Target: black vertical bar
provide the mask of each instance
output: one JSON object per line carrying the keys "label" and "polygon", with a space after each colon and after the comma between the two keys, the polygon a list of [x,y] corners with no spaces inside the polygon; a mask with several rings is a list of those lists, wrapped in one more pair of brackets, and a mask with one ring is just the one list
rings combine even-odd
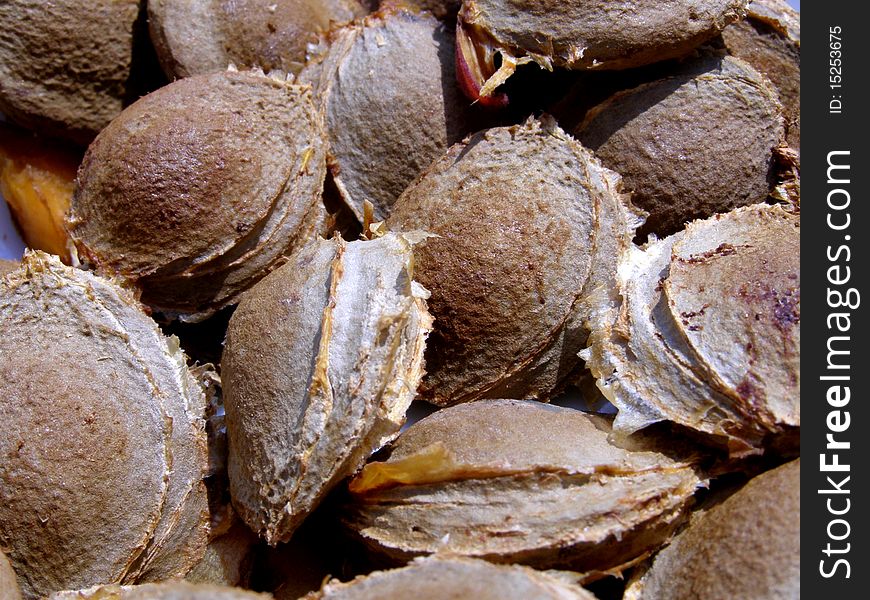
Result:
{"label": "black vertical bar", "polygon": [[805,598],[867,598],[864,577],[870,577],[866,520],[868,483],[867,454],[870,423],[867,388],[870,376],[866,311],[870,308],[867,274],[870,261],[870,223],[867,190],[870,166],[865,147],[870,105],[866,86],[870,41],[863,19],[863,3],[835,0],[806,2],[801,7],[801,67],[802,289],[802,429],[801,588]]}

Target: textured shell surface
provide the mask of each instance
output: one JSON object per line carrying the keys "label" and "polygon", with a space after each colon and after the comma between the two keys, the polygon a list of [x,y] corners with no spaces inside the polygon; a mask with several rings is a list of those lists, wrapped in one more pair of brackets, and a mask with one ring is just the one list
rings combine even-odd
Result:
{"label": "textured shell surface", "polygon": [[774,185],[776,164],[774,150],[785,142],[785,125],[777,95],[769,81],[748,64],[738,58],[702,55],[681,65],[668,76],[615,94],[590,111],[575,131],[577,138],[596,153],[604,165],[622,175],[626,189],[632,192],[632,201],[650,214],[640,234],[670,235],[682,229],[686,222],[766,200]]}
{"label": "textured shell surface", "polygon": [[305,596],[305,600],[370,600],[413,596],[422,600],[434,600],[447,597],[456,598],[477,598],[481,600],[505,600],[535,598],[550,600],[593,600],[595,596],[578,586],[566,583],[548,574],[517,565],[506,566],[494,565],[484,561],[455,556],[435,556],[415,560],[404,568],[375,572],[346,583],[335,581],[327,583],[318,591]]}
{"label": "textured shell surface", "polygon": [[129,292],[92,274],[62,265],[57,258],[37,252],[26,255],[21,268],[0,279],[0,320],[4,334],[0,340],[0,396],[5,416],[1,442],[5,459],[0,467],[0,530],[26,598],[45,595],[57,590],[128,579],[183,575],[201,555],[206,542],[207,506],[202,480],[207,460],[203,427],[204,395],[175,340],[165,337]]}
{"label": "textured shell surface", "polygon": [[102,272],[121,277],[141,287],[143,301],[164,314],[196,321],[215,312],[265,274],[285,253],[317,236],[319,222],[325,215],[321,199],[325,168],[325,145],[322,118],[307,88],[255,72],[225,71],[178,80],[135,102],[104,130],[89,148],[79,172],[67,224],[81,260],[93,264]]}
{"label": "textured shell surface", "polygon": [[599,295],[592,300],[593,330],[589,347],[581,353],[598,382],[598,386],[619,410],[614,426],[621,432],[631,432],[665,419],[711,435],[727,443],[733,453],[756,452],[772,437],[793,433],[800,420],[799,338],[800,334],[799,215],[776,205],[752,205],[690,224],[685,231],[633,250],[619,268],[619,297]]}
{"label": "textured shell surface", "polygon": [[369,549],[397,563],[415,556],[449,552],[504,563],[518,562],[542,568],[568,568],[581,571],[618,572],[665,542],[684,517],[696,489],[705,484],[694,468],[692,456],[680,449],[671,457],[659,451],[663,448],[646,442],[620,447],[609,442],[610,422],[575,410],[526,401],[484,400],[439,410],[412,426],[394,442],[389,459],[369,463],[350,484],[352,498],[342,510],[342,521]]}
{"label": "textured shell surface", "polygon": [[10,0],[0,4],[0,112],[23,126],[85,144],[122,111],[127,94],[133,56],[134,24],[138,16],[140,3],[136,0],[94,0],[87,2],[68,0],[49,2],[38,0]]}
{"label": "textured shell surface", "polygon": [[689,527],[678,535],[671,544],[655,557],[650,567],[632,581],[625,593],[625,600],[641,600],[667,597],[677,600],[701,597],[715,599],[737,597],[751,599],[781,598],[796,599],[800,597],[800,458],[757,476],[732,496],[692,521]]}
{"label": "textured shell surface", "polygon": [[401,195],[387,224],[393,230],[421,229],[437,235],[422,246],[416,257],[420,282],[433,293],[429,304],[437,322],[427,356],[427,377],[421,392],[424,398],[441,405],[509,394],[519,397],[550,398],[577,365],[574,355],[586,340],[582,314],[577,313],[579,299],[598,285],[608,285],[613,279],[614,256],[626,250],[639,217],[620,191],[619,176],[609,171],[549,119],[531,119],[522,125],[485,130],[454,146]]}
{"label": "textured shell surface", "polygon": [[358,0],[219,0],[206,2],[183,0],[152,0],[147,4],[151,37],[163,68],[168,76],[175,78],[224,70],[231,64],[241,68],[257,67],[267,71],[297,72],[306,61],[309,44],[314,43],[334,25],[348,22],[365,12]]}
{"label": "textured shell surface", "polygon": [[341,479],[357,470],[368,456],[397,434],[421,377],[424,343],[432,322],[425,305],[426,291],[413,280],[412,247],[418,240],[413,234],[388,234],[378,239],[346,243],[339,238],[321,241],[298,252],[245,295],[230,322],[223,360],[223,375],[230,451],[228,465],[233,502],[245,521],[271,543],[286,541],[301,521]]}
{"label": "textured shell surface", "polygon": [[750,4],[746,18],[731,25],[722,31],[723,41],[729,53],[747,62],[770,79],[776,88],[783,107],[787,125],[787,141],[793,149],[800,151],[800,14],[782,0],[756,0]]}
{"label": "textured shell surface", "polygon": [[396,199],[415,178],[451,145],[482,126],[481,118],[460,91],[455,81],[453,32],[428,13],[415,13],[405,9],[387,8],[333,34],[328,50],[302,70],[299,80],[313,85],[323,103],[330,145],[330,170],[343,200],[359,219],[363,220],[364,202],[372,202],[375,220],[388,217]]}
{"label": "textured shell surface", "polygon": [[578,68],[623,68],[675,57],[686,53],[743,15],[748,2],[744,0],[667,0],[656,2],[629,0],[568,1],[548,0],[533,2],[526,0],[464,0],[460,17],[467,23],[481,28],[501,44],[558,66]]}

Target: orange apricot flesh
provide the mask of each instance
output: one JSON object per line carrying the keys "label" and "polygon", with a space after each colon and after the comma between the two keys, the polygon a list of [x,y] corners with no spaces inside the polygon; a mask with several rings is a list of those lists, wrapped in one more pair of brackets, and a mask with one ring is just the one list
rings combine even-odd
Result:
{"label": "orange apricot flesh", "polygon": [[8,204],[13,218],[27,247],[58,255],[66,263],[70,262],[69,238],[64,226],[64,220],[73,195],[76,172],[82,158],[82,152],[54,140],[36,137],[26,132],[3,126],[0,130],[0,191]]}

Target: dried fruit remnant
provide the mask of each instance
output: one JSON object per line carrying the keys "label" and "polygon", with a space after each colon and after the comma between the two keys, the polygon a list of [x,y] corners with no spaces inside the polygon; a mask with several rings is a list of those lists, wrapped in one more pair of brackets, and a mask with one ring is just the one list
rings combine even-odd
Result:
{"label": "dried fruit remnant", "polygon": [[[485,107],[503,107],[509,104],[509,96],[503,92],[495,92],[515,71],[519,63],[513,56],[500,52],[494,42],[478,27],[466,24],[459,20],[456,29],[456,70],[458,86],[468,98]],[[528,57],[525,62],[529,62]]]}
{"label": "dried fruit remnant", "polygon": [[66,216],[73,194],[76,171],[81,160],[81,153],[55,141],[34,137],[4,126],[0,131],[0,191],[7,202],[24,241],[28,247],[60,256],[64,262],[69,263],[71,242],[64,226]]}
{"label": "dried fruit remnant", "polygon": [[388,234],[375,240],[346,243],[339,238],[314,244],[290,257],[289,263],[273,272],[245,295],[230,322],[223,361],[223,373],[229,444],[229,475],[234,505],[247,523],[271,544],[287,540],[304,518],[340,480],[356,471],[370,454],[397,435],[422,374],[424,343],[432,322],[425,306],[426,291],[412,280],[412,245],[419,240],[413,235]]}
{"label": "dried fruit remnant", "polygon": [[375,552],[397,561],[438,552],[449,552],[501,562],[519,562],[544,568],[568,568],[584,571],[616,572],[661,545],[680,522],[696,488],[703,484],[689,460],[670,458],[651,448],[627,450],[609,443],[609,422],[574,410],[514,400],[490,400],[440,410],[412,426],[395,443],[388,461],[371,463],[351,482],[352,502],[343,508],[342,520],[348,528]]}

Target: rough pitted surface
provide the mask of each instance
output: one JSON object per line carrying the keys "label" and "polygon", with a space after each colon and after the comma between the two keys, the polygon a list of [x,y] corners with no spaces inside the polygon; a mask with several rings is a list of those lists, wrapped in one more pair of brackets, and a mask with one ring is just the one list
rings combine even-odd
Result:
{"label": "rough pitted surface", "polygon": [[4,415],[0,451],[5,458],[0,467],[0,533],[27,599],[55,591],[129,579],[182,576],[201,555],[206,542],[207,506],[202,478],[205,470],[204,396],[175,340],[165,338],[128,292],[89,273],[63,266],[57,258],[36,252],[25,256],[22,268],[0,280],[0,401]]}
{"label": "rough pitted surface", "polygon": [[376,240],[347,243],[338,238],[313,244],[292,256],[287,264],[278,269],[245,294],[230,322],[222,364],[229,445],[229,478],[234,505],[248,525],[272,544],[287,540],[301,521],[340,480],[358,470],[370,454],[397,435],[421,377],[425,338],[432,324],[425,306],[426,293],[412,278],[412,235],[389,234]]}
{"label": "rough pitted surface", "polygon": [[418,600],[440,600],[446,598],[474,598],[478,600],[522,600],[533,598],[544,600],[594,600],[595,596],[578,586],[567,583],[548,574],[520,566],[499,566],[483,561],[455,556],[419,558],[406,567],[387,571],[377,571],[366,576],[361,576],[347,583],[333,581],[326,584],[318,591],[305,596],[303,600],[378,600],[384,598],[414,598]]}
{"label": "rough pitted surface", "polygon": [[23,126],[86,144],[122,110],[131,68],[134,23],[139,13],[139,0],[95,0],[87,2],[64,0],[49,2],[38,0],[9,0],[0,4],[0,112]]}
{"label": "rough pitted surface", "polygon": [[800,463],[799,459],[756,477],[740,490],[721,504],[701,515],[665,549],[656,556],[649,570],[630,585],[625,594],[625,600],[651,600],[661,598],[679,600],[701,598],[714,600],[734,598],[761,600],[772,598],[800,599]]}
{"label": "rough pitted surface", "polygon": [[632,201],[650,213],[640,234],[668,235],[682,229],[686,222],[745,205],[765,201],[774,184],[774,149],[784,142],[784,121],[776,94],[765,78],[743,61],[730,57],[702,57],[686,64],[678,74],[616,94],[589,112],[575,132],[578,139],[594,151],[604,164],[622,175],[626,189],[632,191]]}
{"label": "rough pitted surface", "polygon": [[191,2],[187,0],[152,0],[148,2],[150,34],[165,72],[172,78],[225,70],[230,63],[240,67],[258,67],[268,72],[275,69],[287,72],[297,72],[307,60],[307,45],[317,42],[319,36],[334,26],[348,22],[366,12],[357,0],[215,0],[208,2]]}
{"label": "rough pitted surface", "polygon": [[687,63],[675,75],[618,93],[590,111],[574,133],[581,142],[593,150],[605,165],[622,175],[626,188],[632,191],[632,201],[650,213],[641,235],[653,232],[661,236],[680,231],[686,222],[765,200],[773,187],[774,149],[784,142],[785,127],[776,93],[764,77],[743,61],[734,58],[702,57]]}
{"label": "rough pitted surface", "polygon": [[465,24],[480,31],[484,42],[517,57],[528,56],[544,66],[551,67],[619,69],[638,66],[685,55],[743,15],[748,2],[744,0],[661,0],[654,2],[631,0],[548,0],[533,2],[526,0],[464,0],[459,19]]}
{"label": "rough pitted surface", "polygon": [[394,230],[424,230],[440,236],[426,241],[415,257],[419,281],[433,293],[429,304],[437,323],[427,353],[427,375],[421,392],[426,399],[444,405],[486,397],[551,397],[578,362],[575,355],[584,342],[583,315],[574,311],[577,300],[595,286],[612,284],[615,259],[628,245],[638,220],[620,191],[619,178],[549,120],[531,120],[520,126],[487,130],[455,145],[401,196],[387,225]]}
{"label": "rough pitted surface", "polygon": [[102,272],[118,276],[142,288],[143,301],[164,314],[197,320],[234,301],[236,295],[262,277],[282,256],[315,237],[325,213],[321,200],[325,168],[325,136],[321,117],[312,100],[310,90],[252,72],[225,72],[181,79],[139,100],[103,131],[91,145],[80,168],[68,222],[80,258]]}
{"label": "rough pitted surface", "polygon": [[787,125],[787,141],[792,148],[800,151],[800,15],[783,0],[755,0],[751,4],[746,18],[724,29],[722,34],[727,50],[733,55],[747,62],[771,80],[775,86],[784,109]]}
{"label": "rough pitted surface", "polygon": [[583,356],[603,392],[619,409],[615,425],[621,432],[631,432],[658,421],[669,420],[715,437],[728,444],[733,453],[755,452],[769,440],[794,431],[800,424],[800,246],[800,217],[778,206],[754,205],[690,224],[685,231],[631,252],[619,267],[619,296],[594,295],[589,300],[593,334]]}
{"label": "rough pitted surface", "polygon": [[183,581],[168,582],[129,586],[107,585],[93,587],[76,591],[66,591],[57,593],[50,596],[49,600],[213,600],[267,600],[273,597],[268,594],[262,594],[236,588],[205,584],[194,584]]}
{"label": "rough pitted surface", "polygon": [[474,129],[474,113],[455,83],[454,56],[454,33],[430,15],[389,8],[367,18],[360,23],[337,32],[328,51],[301,73],[300,80],[314,85],[323,102],[330,142],[330,169],[343,199],[362,221],[364,201],[372,202],[376,220],[388,216],[396,199],[410,183],[451,145]]}
{"label": "rough pitted surface", "polygon": [[703,484],[688,459],[670,458],[650,446],[635,445],[631,450],[610,444],[608,421],[575,410],[516,400],[486,400],[439,410],[411,427],[396,441],[386,462],[370,462],[350,484],[352,499],[342,510],[342,522],[373,551],[397,562],[437,552],[450,552],[504,563],[519,562],[542,568],[567,568],[579,571],[618,572],[663,543],[682,519],[695,489]]}

